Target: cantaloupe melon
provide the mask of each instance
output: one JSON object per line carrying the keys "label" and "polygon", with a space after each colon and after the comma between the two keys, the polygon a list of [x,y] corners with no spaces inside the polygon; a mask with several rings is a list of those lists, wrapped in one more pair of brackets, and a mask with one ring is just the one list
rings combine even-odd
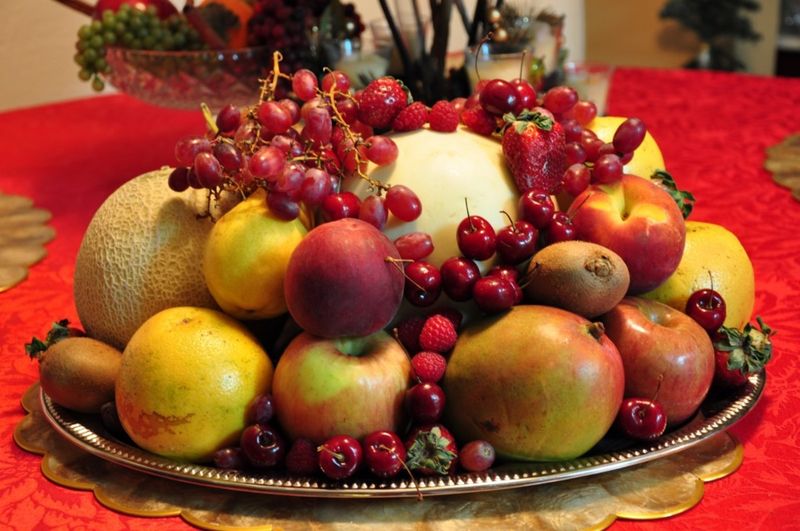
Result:
{"label": "cantaloupe melon", "polygon": [[77,258],[74,277],[74,296],[79,318],[90,336],[122,349],[139,326],[152,315],[166,308],[178,306],[217,307],[206,287],[201,267],[204,244],[213,225],[209,219],[197,219],[207,204],[205,192],[189,190],[180,194],[170,190],[166,182],[170,171],[166,168],[139,176],[125,184],[108,197],[95,214],[84,236]]}

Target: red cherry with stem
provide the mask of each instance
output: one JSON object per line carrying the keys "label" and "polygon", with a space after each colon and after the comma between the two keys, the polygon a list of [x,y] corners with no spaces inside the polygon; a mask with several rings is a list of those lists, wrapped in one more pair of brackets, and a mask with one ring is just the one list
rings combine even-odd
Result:
{"label": "red cherry with stem", "polygon": [[562,241],[574,240],[576,238],[575,229],[570,218],[568,217],[566,213],[560,211],[554,213],[550,223],[544,232],[544,238],[546,245]]}
{"label": "red cherry with stem", "polygon": [[518,264],[531,257],[535,253],[538,232],[532,224],[523,220],[519,220],[514,223],[508,213],[502,212],[508,217],[510,224],[499,231],[496,236],[496,252],[502,261],[511,264]]}
{"label": "red cherry with stem", "polygon": [[427,307],[434,303],[438,298],[441,292],[442,278],[438,269],[430,263],[422,261],[415,261],[406,265],[404,271],[406,279],[405,283],[404,296],[412,305],[419,307]]}
{"label": "red cherry with stem", "polygon": [[554,203],[549,195],[541,190],[531,189],[526,192],[520,197],[518,205],[519,214],[520,218],[531,223],[535,228],[540,230],[545,228],[550,222],[555,209]]}
{"label": "red cherry with stem", "polygon": [[286,447],[283,439],[277,431],[271,426],[264,424],[256,424],[246,427],[240,438],[240,446],[248,462],[255,467],[264,468],[272,467],[280,463],[285,455]]}
{"label": "red cherry with stem", "polygon": [[327,477],[337,480],[345,479],[353,475],[360,465],[362,460],[362,450],[359,442],[355,439],[347,435],[338,435],[330,438],[318,447],[318,463],[321,470]]}
{"label": "red cherry with stem", "polygon": [[653,400],[642,398],[625,398],[621,405],[617,417],[618,424],[625,434],[636,439],[648,441],[656,439],[665,432],[667,424],[667,418],[662,406]]}
{"label": "red cherry with stem", "polygon": [[321,211],[324,221],[333,221],[344,218],[358,218],[360,207],[360,201],[356,195],[351,192],[341,192],[327,195],[323,200],[321,206]]}
{"label": "red cherry with stem", "polygon": [[482,440],[475,440],[468,443],[462,447],[459,453],[459,462],[461,467],[468,472],[481,472],[489,469],[494,462],[496,455],[495,449],[489,442]]}
{"label": "red cherry with stem", "polygon": [[483,217],[470,215],[468,203],[465,197],[467,216],[460,222],[457,228],[457,244],[461,252],[465,257],[477,260],[485,260],[494,255],[496,246],[496,235],[494,230],[490,223]]}
{"label": "red cherry with stem", "polygon": [[513,306],[517,295],[511,282],[503,278],[496,276],[490,276],[479,279],[475,284],[473,288],[473,298],[480,310],[486,313],[492,314],[507,310]]}
{"label": "red cherry with stem", "polygon": [[519,272],[515,266],[506,264],[499,264],[494,266],[487,272],[486,276],[494,276],[498,277],[503,278],[510,281],[517,282],[519,278]]}
{"label": "red cherry with stem", "polygon": [[479,103],[488,112],[495,115],[501,116],[506,113],[514,111],[517,101],[517,92],[514,86],[507,81],[500,79],[491,79],[483,88],[480,93]]}
{"label": "red cherry with stem", "polygon": [[724,300],[720,293],[712,289],[702,289],[692,293],[688,299],[686,304],[685,313],[691,317],[704,329],[710,333],[716,332],[724,323],[726,316],[726,305]]}
{"label": "red cherry with stem", "polygon": [[406,450],[403,442],[396,433],[385,431],[378,431],[369,434],[364,438],[363,443],[364,462],[370,471],[375,475],[379,477],[386,478],[395,476],[404,468],[406,457]]}
{"label": "red cherry with stem", "polygon": [[521,78],[515,78],[510,82],[516,92],[517,100],[513,110],[514,114],[520,114],[523,110],[530,109],[536,106],[537,95],[535,89],[528,81]]}
{"label": "red cherry with stem", "polygon": [[444,262],[441,267],[442,284],[444,291],[451,300],[456,301],[464,301],[469,300],[472,296],[473,287],[480,277],[480,270],[473,260],[462,257],[451,257]]}
{"label": "red cherry with stem", "polygon": [[407,409],[411,417],[412,421],[418,424],[432,423],[438,421],[441,417],[444,411],[445,405],[445,394],[441,387],[434,383],[419,383],[410,388],[406,393],[405,401]]}

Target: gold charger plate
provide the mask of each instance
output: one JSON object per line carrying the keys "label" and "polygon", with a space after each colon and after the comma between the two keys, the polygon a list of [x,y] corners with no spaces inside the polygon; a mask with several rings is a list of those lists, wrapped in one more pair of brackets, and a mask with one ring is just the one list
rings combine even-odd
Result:
{"label": "gold charger plate", "polygon": [[515,463],[498,466],[484,473],[466,473],[443,477],[419,478],[416,486],[406,479],[380,480],[367,476],[361,476],[338,482],[316,477],[295,477],[282,472],[229,471],[208,466],[179,462],[157,456],[114,438],[105,429],[97,416],[79,414],[58,406],[43,392],[39,395],[45,419],[62,436],[85,451],[110,462],[153,475],[202,486],[265,494],[325,498],[381,498],[418,497],[418,491],[425,496],[460,494],[500,490],[559,482],[623,469],[658,459],[682,451],[723,432],[740,420],[755,406],[763,392],[767,377],[763,371],[750,377],[747,385],[731,395],[710,395],[703,404],[697,417],[686,425],[670,432],[653,442],[631,445],[629,441],[608,436],[586,455],[574,460],[555,463]]}

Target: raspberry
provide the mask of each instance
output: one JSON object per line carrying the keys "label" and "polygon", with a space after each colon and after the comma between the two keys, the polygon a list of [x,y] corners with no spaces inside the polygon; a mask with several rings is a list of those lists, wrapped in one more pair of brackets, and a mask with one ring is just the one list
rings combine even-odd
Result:
{"label": "raspberry", "polygon": [[422,350],[444,353],[452,349],[456,342],[457,338],[456,330],[452,322],[447,318],[438,314],[430,317],[426,320],[422,328],[419,338],[419,344]]}
{"label": "raspberry", "polygon": [[446,368],[446,360],[441,354],[429,351],[421,351],[412,358],[411,362],[414,373],[422,383],[437,383],[444,375]]}
{"label": "raspberry", "polygon": [[311,475],[317,470],[318,462],[317,450],[313,442],[308,439],[302,438],[298,438],[293,443],[285,458],[285,464],[287,469],[290,473],[304,475]]}
{"label": "raspberry", "polygon": [[392,130],[399,132],[403,132],[416,130],[421,128],[428,120],[428,109],[422,102],[414,102],[399,113],[395,118],[392,124]]}
{"label": "raspberry", "polygon": [[407,319],[399,323],[396,328],[397,332],[397,338],[405,349],[412,355],[420,351],[419,337],[426,320],[424,317],[415,316]]}
{"label": "raspberry", "polygon": [[455,330],[458,331],[460,327],[463,320],[463,316],[461,312],[454,308],[443,308],[438,310],[434,313],[442,316],[448,319],[453,325]]}
{"label": "raspberry", "polygon": [[360,94],[358,116],[359,120],[372,127],[379,129],[386,129],[390,127],[394,119],[408,105],[408,95],[401,84],[396,79],[389,77],[382,77],[371,82]]}
{"label": "raspberry", "polygon": [[453,132],[457,129],[459,122],[459,117],[457,111],[449,101],[442,100],[435,103],[430,111],[428,119],[432,130],[442,132]]}
{"label": "raspberry", "polygon": [[465,110],[461,115],[461,121],[473,132],[486,136],[490,135],[497,127],[496,118],[482,108],[478,105]]}

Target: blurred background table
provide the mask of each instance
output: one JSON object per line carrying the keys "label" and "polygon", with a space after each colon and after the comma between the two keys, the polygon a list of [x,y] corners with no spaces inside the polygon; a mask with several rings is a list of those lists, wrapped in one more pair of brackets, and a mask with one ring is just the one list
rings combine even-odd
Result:
{"label": "blurred background table", "polygon": [[[615,70],[608,102],[608,114],[641,117],[661,147],[668,168],[681,186],[699,197],[692,219],[722,224],[737,234],[753,260],[757,283],[756,312],[778,331],[766,394],[752,413],[732,430],[744,445],[744,465],[732,476],[706,485],[706,495],[699,505],[683,514],[651,524],[619,521],[612,528],[657,527],[667,529],[796,528],[800,499],[800,409],[794,383],[800,378],[800,246],[800,204],[785,190],[776,186],[762,167],[765,148],[800,130],[800,80],[692,71],[633,69]],[[19,529],[73,527],[118,529],[186,528],[179,518],[140,519],[116,513],[100,505],[90,492],[72,491],[50,483],[39,471],[40,457],[20,450],[12,441],[12,432],[24,414],[19,404],[20,396],[37,379],[37,366],[24,355],[23,345],[33,335],[44,335],[51,321],[65,317],[77,321],[72,295],[74,260],[84,231],[96,209],[113,190],[135,175],[172,163],[174,141],[186,134],[203,132],[201,113],[161,109],[121,95],[115,95],[0,113],[0,192],[29,196],[37,206],[52,211],[56,238],[47,246],[48,256],[31,270],[29,278],[0,297],[0,526]]]}

